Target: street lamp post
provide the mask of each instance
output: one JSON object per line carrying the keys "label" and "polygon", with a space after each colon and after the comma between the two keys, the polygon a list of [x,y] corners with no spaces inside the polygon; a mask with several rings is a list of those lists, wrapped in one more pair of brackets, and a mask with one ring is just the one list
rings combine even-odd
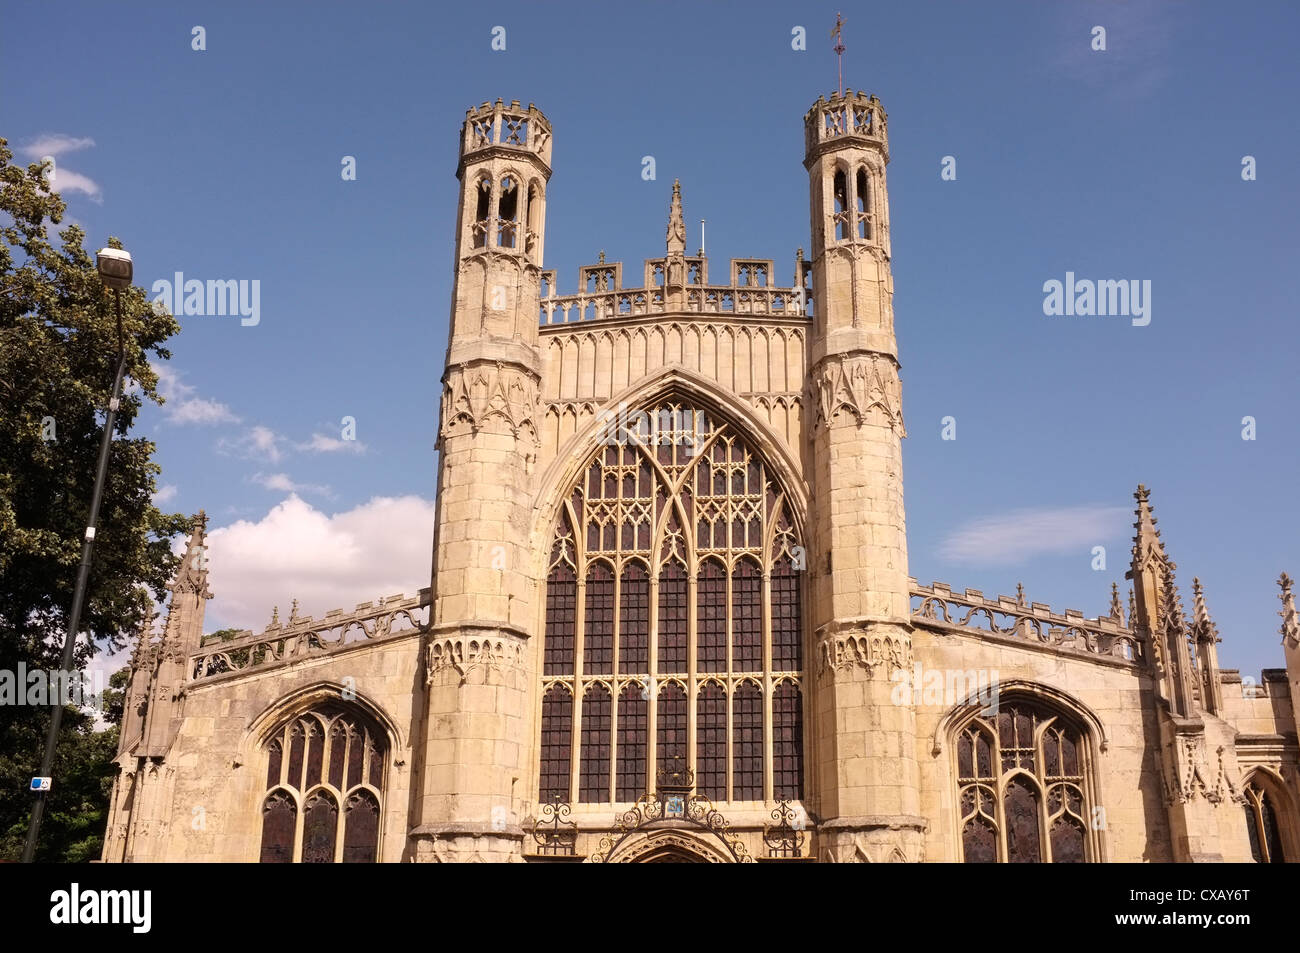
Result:
{"label": "street lamp post", "polygon": [[[127,362],[123,333],[120,291],[132,286],[133,266],[130,254],[124,250],[104,247],[97,254],[97,267],[103,283],[114,292],[117,325],[118,354],[119,359],[111,397],[107,411],[87,526],[85,531],[80,565],[66,631],[60,671],[71,672],[74,662],[75,646],[87,585],[97,521],[106,477],[115,416],[119,403]],[[56,696],[51,699],[52,704],[51,717],[39,776],[45,778],[51,775],[59,730],[63,714],[63,700]],[[48,790],[37,790],[22,858],[23,863],[33,862],[41,822]]]}

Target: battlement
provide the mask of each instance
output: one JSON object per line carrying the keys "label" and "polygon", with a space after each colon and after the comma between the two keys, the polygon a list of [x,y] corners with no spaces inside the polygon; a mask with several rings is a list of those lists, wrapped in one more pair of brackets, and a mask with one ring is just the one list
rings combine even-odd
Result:
{"label": "battlement", "polygon": [[823,153],[852,142],[878,147],[888,163],[887,115],[875,94],[869,96],[861,91],[856,92],[848,91],[843,96],[834,92],[829,100],[820,97],[804,116],[806,143],[805,167],[809,166]]}
{"label": "battlement", "polygon": [[1055,614],[1047,604],[1026,603],[1020,593],[1015,597],[1000,595],[990,600],[979,590],[967,589],[961,593],[953,592],[946,583],[936,582],[925,588],[911,579],[912,618],[915,623],[942,630],[973,630],[981,633],[1024,640],[1055,649],[1108,657],[1136,665],[1144,656],[1142,638],[1117,619],[1108,615],[1086,620],[1080,610],[1066,609],[1064,614]]}
{"label": "battlement", "polygon": [[461,139],[459,175],[468,160],[495,151],[532,153],[543,163],[549,173],[551,159],[552,133],[550,123],[539,109],[531,103],[525,108],[515,99],[507,105],[501,98],[494,103],[485,102],[478,107],[467,110],[461,133]]}
{"label": "battlement", "polygon": [[579,293],[563,295],[557,293],[557,271],[543,271],[539,321],[544,325],[677,313],[757,315],[805,319],[811,314],[812,294],[807,284],[808,270],[800,255],[795,262],[796,280],[803,279],[805,287],[776,285],[774,261],[763,259],[730,259],[730,284],[710,284],[707,257],[682,257],[683,270],[682,285],[675,295],[667,277],[671,263],[669,258],[644,259],[643,280],[637,287],[623,288],[623,263],[604,261],[603,255],[598,263],[579,268]]}

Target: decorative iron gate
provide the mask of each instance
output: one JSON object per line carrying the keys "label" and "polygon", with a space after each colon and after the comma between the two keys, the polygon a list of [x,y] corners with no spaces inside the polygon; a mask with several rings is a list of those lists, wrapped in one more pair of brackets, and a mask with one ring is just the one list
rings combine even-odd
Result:
{"label": "decorative iron gate", "polygon": [[656,792],[640,796],[631,809],[618,815],[614,829],[601,839],[596,852],[589,860],[594,863],[608,862],[628,839],[639,833],[649,833],[660,830],[694,830],[707,834],[720,845],[728,856],[736,863],[754,863],[742,839],[730,829],[729,823],[707,796],[694,793],[695,784],[694,771],[680,766],[672,770],[659,770]]}

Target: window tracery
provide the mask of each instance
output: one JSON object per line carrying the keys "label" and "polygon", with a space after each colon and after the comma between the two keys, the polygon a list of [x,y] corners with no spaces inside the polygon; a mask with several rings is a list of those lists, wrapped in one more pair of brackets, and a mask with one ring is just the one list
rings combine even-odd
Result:
{"label": "window tracery", "polygon": [[982,714],[967,722],[957,733],[956,752],[962,859],[967,862],[1077,863],[1091,859],[1086,824],[1089,783],[1088,755],[1083,732],[1069,717],[1024,700],[1003,700],[995,713]]}
{"label": "window tracery", "polygon": [[347,862],[370,863],[377,861],[387,742],[382,731],[359,713],[342,704],[326,704],[290,719],[266,744],[266,794],[262,803],[261,861],[319,863]]}
{"label": "window tracery", "polygon": [[1278,821],[1276,801],[1256,774],[1251,776],[1244,789],[1244,808],[1252,857],[1256,863],[1280,863],[1286,860]]}
{"label": "window tracery", "polygon": [[766,463],[736,429],[689,405],[670,401],[622,421],[597,450],[563,506],[553,538],[545,598],[539,795],[584,803],[627,803],[643,793],[658,770],[681,761],[695,770],[697,790],[715,800],[759,801],[803,795],[803,626],[801,596],[803,555],[788,500]]}

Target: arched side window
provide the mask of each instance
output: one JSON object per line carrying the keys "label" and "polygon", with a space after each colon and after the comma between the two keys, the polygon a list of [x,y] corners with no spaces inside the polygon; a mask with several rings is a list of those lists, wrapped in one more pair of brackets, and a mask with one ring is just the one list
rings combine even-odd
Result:
{"label": "arched side window", "polygon": [[471,247],[476,248],[484,248],[487,244],[492,188],[491,179],[486,176],[480,176],[475,193],[475,213],[474,220],[471,226]]}
{"label": "arched side window", "polygon": [[837,242],[851,237],[850,222],[850,213],[847,177],[843,169],[837,169],[834,174],[832,182],[834,208],[832,223],[834,238]]}
{"label": "arched side window", "polygon": [[1095,860],[1095,848],[1089,844],[1088,831],[1090,777],[1089,752],[1084,731],[1073,718],[1033,701],[1003,698],[995,713],[981,714],[965,722],[956,732],[955,749],[961,853],[964,862],[1065,863]]}
{"label": "arched side window", "polygon": [[856,232],[858,239],[871,239],[871,223],[870,184],[869,177],[865,168],[859,167],[856,178],[856,194],[855,198],[856,212]]}
{"label": "arched side window", "polygon": [[[686,766],[694,771],[697,791],[718,802],[799,799],[804,792],[803,597],[805,557],[789,502],[764,459],[752,450],[747,436],[696,408],[672,401],[629,415],[627,424],[594,453],[560,510],[546,579],[538,797],[587,804],[628,803],[655,789],[657,772]],[[564,760],[568,751],[579,760],[573,766]]]}
{"label": "arched side window", "polygon": [[534,251],[542,232],[542,186],[535,180],[529,183],[527,194],[527,232],[525,244],[525,250],[530,253]]}
{"label": "arched side window", "polygon": [[503,248],[516,249],[519,228],[520,200],[519,181],[510,175],[501,178],[498,209],[498,229],[497,246]]}
{"label": "arched side window", "polygon": [[1280,806],[1276,793],[1268,789],[1273,786],[1262,780],[1260,772],[1251,775],[1244,788],[1244,808],[1252,857],[1256,863],[1286,863],[1286,859],[1279,821]]}
{"label": "arched side window", "polygon": [[370,863],[377,861],[387,745],[385,734],[371,720],[344,703],[327,703],[295,717],[275,732],[264,746],[267,767],[260,855],[261,862]]}

